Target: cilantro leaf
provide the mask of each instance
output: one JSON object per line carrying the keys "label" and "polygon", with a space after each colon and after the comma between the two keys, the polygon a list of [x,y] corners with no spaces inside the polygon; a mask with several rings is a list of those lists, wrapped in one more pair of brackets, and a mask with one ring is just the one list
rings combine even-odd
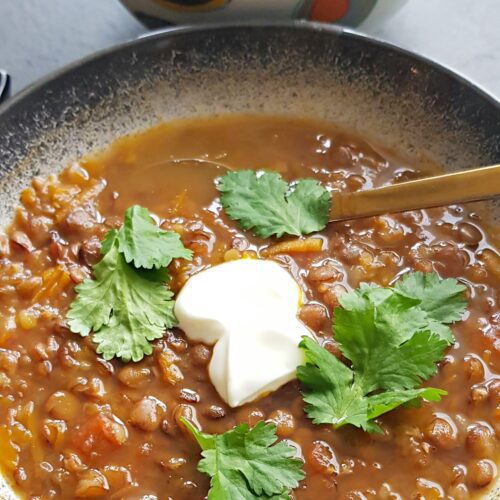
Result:
{"label": "cilantro leaf", "polygon": [[352,362],[352,368],[357,374],[357,380],[364,388],[365,394],[377,389],[404,389],[416,387],[421,379],[425,380],[436,372],[436,363],[441,359],[448,342],[429,332],[416,331],[410,338],[406,339],[391,325],[386,329],[387,322],[378,323],[378,313],[381,311],[387,315],[387,310],[392,310],[405,316],[409,302],[411,308],[412,300],[395,294],[390,296],[377,307],[364,297],[358,307],[350,310],[345,308],[336,308],[334,312],[335,322],[333,327],[334,335],[344,356]]}
{"label": "cilantro leaf", "polygon": [[118,248],[128,263],[133,263],[135,267],[148,269],[165,267],[169,265],[174,258],[192,259],[192,252],[184,247],[178,234],[173,231],[165,231],[161,229],[154,223],[148,210],[136,204],[126,210],[123,224],[117,234],[119,244]]}
{"label": "cilantro leaf", "polygon": [[94,280],[87,279],[74,288],[78,295],[71,305],[67,315],[70,330],[84,337],[89,335],[90,331],[96,332],[92,339],[97,345],[97,353],[102,354],[105,359],[110,359],[116,356],[125,361],[138,361],[153,352],[150,341],[162,337],[164,330],[175,325],[176,319],[173,310],[172,292],[163,284],[167,273],[155,273],[136,269],[128,264],[119,252],[116,236],[103,259],[93,267]]}
{"label": "cilantro leaf", "polygon": [[[305,411],[315,424],[329,424],[337,428],[350,424],[370,432],[379,432],[379,427],[371,420],[404,404],[418,404],[421,399],[432,401],[438,401],[446,392],[439,389],[430,388],[416,389],[402,389],[381,392],[370,395],[364,385],[364,379],[354,370],[348,367],[325,349],[321,347],[313,340],[304,336],[299,346],[305,351],[306,365],[297,367],[297,377],[304,387],[302,391]],[[387,370],[389,377],[394,375],[394,365],[392,370]]]}
{"label": "cilantro leaf", "polygon": [[425,274],[419,272],[408,274],[398,281],[394,287],[397,292],[407,297],[413,298],[420,301],[420,308],[427,312],[430,318],[446,324],[460,320],[462,314],[466,304],[463,294],[465,290],[465,286],[458,283],[453,279],[448,279],[440,280],[437,274],[433,273]]}
{"label": "cilantro leaf", "polygon": [[391,332],[394,337],[399,338],[401,342],[407,340],[417,331],[428,331],[436,335],[450,345],[453,341],[453,335],[449,327],[429,317],[427,313],[421,308],[418,300],[412,299],[399,294],[390,289],[380,289],[389,291],[389,295],[377,307],[376,322],[378,329]]}
{"label": "cilantro leaf", "polygon": [[[449,344],[453,343],[453,333],[447,324],[460,319],[466,303],[463,297],[464,286],[460,285],[453,279],[440,280],[435,273],[424,275],[416,271],[404,277],[392,288],[383,288],[373,285],[361,284],[360,288],[341,297],[341,305],[350,311],[359,306],[363,307],[364,301],[368,300],[377,307],[377,317],[376,321],[380,329],[391,332],[391,335],[397,335],[401,340],[408,339],[416,331],[428,331],[437,335]],[[433,303],[433,295],[437,301]]]}
{"label": "cilantro leaf", "polygon": [[422,399],[435,402],[440,401],[441,396],[448,394],[444,390],[432,388],[422,388],[420,389],[412,389],[400,391],[389,391],[367,397],[368,409],[368,418],[373,419],[396,408],[401,405],[406,405],[411,406],[419,404],[419,400]]}
{"label": "cilantro leaf", "polygon": [[311,338],[304,337],[299,345],[304,351],[306,364],[297,368],[297,377],[306,388],[303,392],[303,397],[305,404],[305,411],[315,424],[329,423],[337,428],[347,424],[351,424],[359,427],[364,426],[367,421],[367,404],[360,387],[353,384],[354,372]]}
{"label": "cilantro leaf", "polygon": [[258,173],[250,170],[230,172],[221,178],[217,187],[220,193],[220,200],[227,215],[233,220],[237,220],[242,228],[252,230],[255,235],[264,238],[274,235],[280,238],[284,234],[299,236],[321,230],[326,226],[328,219],[331,195],[318,181],[310,179],[302,179],[290,184],[286,183],[279,174],[270,172],[262,172]]}
{"label": "cilantro leaf", "polygon": [[125,211],[125,221],[119,230],[112,230],[107,233],[102,241],[101,250],[103,257],[93,268],[94,280],[86,280],[74,288],[77,296],[70,306],[67,316],[68,324],[71,331],[85,337],[94,331],[93,342],[97,344],[97,353],[102,354],[105,359],[111,359],[116,356],[126,362],[131,360],[138,361],[152,353],[151,341],[162,337],[164,330],[176,325],[177,321],[174,314],[173,294],[165,285],[169,278],[166,266],[175,258],[191,259],[191,252],[183,247],[179,237],[176,233],[163,231],[154,224],[149,213],[145,208],[134,206]]}
{"label": "cilantro leaf", "polygon": [[[299,346],[305,351],[306,365],[297,367],[298,380],[303,384],[303,395],[306,412],[315,424],[326,423],[339,427],[347,423],[375,433],[379,427],[371,420],[401,405],[418,404],[420,400],[438,401],[445,392],[434,388],[419,388],[420,384],[437,372],[436,363],[442,359],[445,348],[454,340],[451,331],[444,323],[461,316],[466,302],[459,296],[464,289],[453,280],[441,280],[436,276],[410,276],[392,288],[382,288],[372,285],[362,284],[359,289],[340,297],[340,306],[334,310],[333,333],[342,353],[352,364],[348,367],[312,340],[304,338]],[[431,294],[435,294],[437,304],[432,303]]]}
{"label": "cilantro leaf", "polygon": [[208,500],[257,499],[282,499],[289,498],[288,491],[298,486],[298,482],[304,478],[301,460],[294,458],[295,449],[283,441],[277,444],[276,428],[274,424],[266,424],[263,420],[250,429],[247,424],[240,424],[221,435],[212,435],[201,433],[186,420],[182,419],[183,423],[194,437],[202,450],[202,458],[198,465],[198,470],[211,477],[210,489],[208,493]]}

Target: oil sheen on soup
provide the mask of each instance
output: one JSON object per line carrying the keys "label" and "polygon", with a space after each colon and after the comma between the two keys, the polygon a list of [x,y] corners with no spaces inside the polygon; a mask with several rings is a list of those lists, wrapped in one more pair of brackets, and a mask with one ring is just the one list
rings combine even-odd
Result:
{"label": "oil sheen on soup", "polygon": [[[287,180],[315,178],[333,191],[355,191],[425,176],[427,172],[385,156],[365,141],[324,122],[264,116],[228,116],[167,123],[140,134],[122,138],[105,151],[68,166],[60,174],[36,179],[24,190],[12,223],[0,240],[0,467],[19,495],[28,498],[203,499],[207,494],[210,479],[196,470],[201,451],[179,422],[182,416],[197,422],[205,433],[223,433],[238,423],[275,422],[279,438],[293,443],[304,462],[305,478],[291,494],[296,499],[338,498],[353,499],[376,498],[468,498],[484,494],[495,482],[500,430],[499,330],[500,256],[485,229],[477,204],[416,211],[330,224],[314,237],[322,238],[320,250],[288,253],[286,247],[265,251],[277,240],[256,238],[226,217],[217,201],[217,191],[208,178],[187,171],[173,177],[167,161],[172,158],[206,158],[240,169],[265,169],[277,171]],[[408,271],[435,272],[442,278],[455,278],[465,285],[468,304],[464,319],[452,327],[456,338],[429,384],[449,392],[439,403],[424,402],[420,408],[399,408],[377,419],[383,433],[370,434],[349,426],[336,430],[326,425],[315,426],[305,415],[298,382],[293,381],[266,396],[238,408],[229,408],[214,389],[207,371],[213,348],[191,341],[176,327],[154,342],[153,354],[136,363],[102,359],[89,337],[83,338],[68,331],[64,316],[75,295],[74,286],[91,275],[91,268],[100,258],[100,242],[106,232],[121,225],[125,209],[138,204],[148,208],[163,228],[176,231],[194,256],[190,262],[173,261],[169,268],[175,294],[192,275],[224,261],[267,256],[290,272],[303,290],[304,300],[298,316],[332,353],[337,349],[331,335],[332,312],[340,295],[364,282],[388,286]],[[265,370],[256,359],[255,370]]]}

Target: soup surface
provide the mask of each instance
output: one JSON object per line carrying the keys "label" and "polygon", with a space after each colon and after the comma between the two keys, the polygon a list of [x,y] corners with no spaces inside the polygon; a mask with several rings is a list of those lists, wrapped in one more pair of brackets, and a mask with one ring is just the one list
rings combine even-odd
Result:
{"label": "soup surface", "polygon": [[[319,234],[323,242],[322,251],[287,254],[285,249],[270,256],[264,249],[277,241],[255,238],[223,214],[211,179],[188,171],[172,177],[168,158],[207,158],[239,168],[273,169],[289,180],[312,176],[334,190],[353,191],[415,178],[426,173],[386,158],[362,140],[323,122],[256,116],[230,116],[165,124],[138,135],[118,140],[107,152],[85,159],[48,178],[36,179],[21,195],[21,205],[10,228],[0,240],[0,466],[18,493],[26,498],[199,499],[206,497],[210,480],[195,469],[201,455],[195,441],[178,425],[181,415],[199,423],[203,432],[222,433],[240,422],[275,421],[278,436],[296,444],[307,477],[292,494],[297,499],[338,498],[450,498],[461,499],[484,493],[495,482],[500,432],[500,309],[500,256],[485,233],[475,205],[447,207],[331,224]],[[376,436],[348,426],[338,430],[313,424],[305,415],[297,381],[291,382],[266,397],[236,409],[229,408],[214,389],[206,372],[212,348],[188,342],[182,332],[174,328],[154,343],[154,353],[136,364],[102,360],[89,338],[84,339],[67,330],[64,318],[76,285],[91,274],[91,265],[99,260],[100,241],[109,229],[120,226],[125,209],[136,203],[148,208],[165,228],[176,230],[193,254],[192,262],[175,261],[171,264],[172,288],[176,293],[190,276],[209,266],[244,256],[268,256],[289,270],[303,289],[305,300],[299,315],[332,352],[331,317],[339,295],[365,281],[386,286],[411,269],[457,278],[467,289],[468,308],[464,320],[452,326],[456,339],[429,385],[449,391],[442,401],[410,409],[400,408],[377,419],[384,432]],[[266,370],[256,359],[255,370]]]}

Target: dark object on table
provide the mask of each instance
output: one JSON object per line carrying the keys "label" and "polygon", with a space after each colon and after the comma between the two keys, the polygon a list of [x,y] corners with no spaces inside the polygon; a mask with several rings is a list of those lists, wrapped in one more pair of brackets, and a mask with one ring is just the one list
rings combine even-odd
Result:
{"label": "dark object on table", "polygon": [[10,78],[6,71],[0,69],[0,103],[4,101],[8,96],[10,87]]}

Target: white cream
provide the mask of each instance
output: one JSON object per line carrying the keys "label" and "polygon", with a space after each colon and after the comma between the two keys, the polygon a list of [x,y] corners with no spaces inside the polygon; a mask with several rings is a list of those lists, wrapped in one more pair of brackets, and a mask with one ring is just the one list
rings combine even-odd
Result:
{"label": "white cream", "polygon": [[303,335],[311,335],[307,327],[297,319],[297,313],[302,301],[302,292],[294,278],[274,261],[266,260],[242,259],[224,263],[200,272],[189,279],[176,299],[175,311],[180,327],[191,340],[215,345],[209,367],[210,378],[221,397],[232,407],[237,407],[275,390],[295,377],[296,367],[304,361],[298,345]]}

